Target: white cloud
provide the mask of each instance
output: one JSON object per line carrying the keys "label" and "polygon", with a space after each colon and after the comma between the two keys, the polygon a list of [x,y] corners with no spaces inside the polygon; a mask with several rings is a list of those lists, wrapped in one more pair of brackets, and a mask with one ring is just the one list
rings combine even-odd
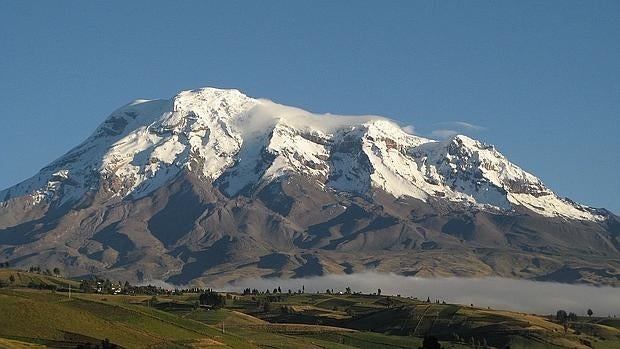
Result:
{"label": "white cloud", "polygon": [[409,124],[411,125],[406,125],[402,127],[403,131],[404,131],[409,134],[414,135],[415,135],[415,129],[414,125]]}
{"label": "white cloud", "polygon": [[459,134],[460,133],[454,130],[442,129],[431,131],[430,138],[435,139],[444,140],[449,139]]}
{"label": "white cloud", "polygon": [[450,122],[443,122],[435,124],[438,127],[444,128],[457,129],[471,131],[481,131],[485,130],[485,128],[481,126],[466,122],[462,121],[452,121]]}
{"label": "white cloud", "polygon": [[382,120],[396,124],[395,122],[382,116],[374,115],[358,115],[354,116],[348,115],[324,114],[317,114],[299,108],[278,104],[266,99],[261,99],[259,103],[247,112],[245,116],[237,120],[238,123],[243,125],[244,132],[251,133],[275,126],[280,119],[285,120],[289,124],[301,129],[320,130],[329,133],[348,126],[356,126],[373,121]]}
{"label": "white cloud", "polygon": [[481,126],[466,122],[462,121],[453,121],[449,122],[445,122],[437,123],[435,125],[437,128],[430,133],[429,137],[435,139],[444,140],[449,139],[459,134],[470,134],[478,132],[485,130],[485,128]]}

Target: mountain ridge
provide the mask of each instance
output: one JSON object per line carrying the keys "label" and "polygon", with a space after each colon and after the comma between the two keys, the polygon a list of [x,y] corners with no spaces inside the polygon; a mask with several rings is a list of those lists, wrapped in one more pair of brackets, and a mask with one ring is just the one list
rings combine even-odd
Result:
{"label": "mountain ridge", "polygon": [[557,196],[533,175],[514,165],[492,146],[461,135],[439,142],[407,133],[397,123],[379,116],[349,117],[314,113],[246,96],[239,91],[207,88],[181,92],[168,100],[136,100],[114,111],[86,140],[30,178],[0,193],[0,258],[17,265],[40,263],[61,265],[72,275],[102,274],[137,281],[160,279],[183,284],[225,283],[251,276],[301,277],[329,273],[348,273],[370,269],[419,276],[501,276],[620,285],[620,219],[604,209],[594,209]]}
{"label": "mountain ridge", "polygon": [[[327,114],[320,116],[295,108],[247,97],[237,90],[204,89],[183,91],[169,100],[138,100],[116,110],[83,143],[41,170],[35,177],[0,192],[3,201],[33,192],[35,202],[53,194],[62,186],[68,189],[60,203],[83,196],[98,176],[104,179],[123,181],[130,179],[134,182],[111,188],[121,195],[147,193],[168,181],[183,168],[191,170],[202,162],[202,174],[205,179],[222,182],[228,195],[236,195],[245,187],[262,180],[268,181],[289,172],[298,172],[321,179],[325,184],[339,190],[363,193],[371,186],[377,186],[397,196],[406,195],[424,200],[430,196],[441,195],[447,198],[509,210],[514,204],[523,205],[540,214],[580,219],[601,219],[595,210],[558,197],[537,178],[510,162],[492,146],[461,135],[444,142],[438,142],[406,133],[393,121],[380,117],[340,117]],[[251,170],[257,167],[261,157],[275,157],[259,179]],[[84,158],[101,159],[99,163],[85,163],[70,166]],[[362,179],[357,172],[365,167],[367,172]],[[360,165],[347,168],[347,161]],[[234,177],[229,182],[220,176]],[[87,173],[87,167],[99,174]],[[349,179],[357,175],[357,182]]]}

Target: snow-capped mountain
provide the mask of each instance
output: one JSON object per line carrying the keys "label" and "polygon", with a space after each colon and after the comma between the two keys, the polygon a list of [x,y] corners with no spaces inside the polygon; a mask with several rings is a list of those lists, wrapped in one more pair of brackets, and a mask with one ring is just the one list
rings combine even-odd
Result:
{"label": "snow-capped mountain", "polygon": [[379,116],[355,116],[319,115],[266,100],[249,97],[236,90],[206,88],[182,92],[168,100],[137,100],[114,111],[85,141],[26,181],[0,192],[0,259],[16,265],[60,266],[72,275],[102,274],[127,280],[161,279],[174,283],[223,283],[250,276],[300,276],[356,272],[370,268],[409,275],[491,275],[620,285],[620,219],[604,209],[593,209],[557,196],[533,175],[514,165],[492,146],[462,135],[440,142],[408,133],[395,122]]}
{"label": "snow-capped mountain", "polygon": [[142,197],[167,184],[182,171],[194,172],[206,181],[216,182],[229,197],[253,189],[292,173],[304,175],[333,190],[361,194],[367,193],[372,188],[381,188],[397,197],[406,196],[426,201],[431,196],[478,206],[489,209],[512,210],[514,206],[523,206],[543,216],[559,216],[574,219],[599,220],[604,218],[587,207],[559,198],[537,178],[511,163],[493,147],[464,136],[457,136],[448,141],[438,142],[407,133],[393,121],[379,117],[350,117],[313,114],[303,110],[249,97],[236,90],[206,88],[181,92],[170,100],[138,100],[118,109],[84,142],[28,180],[0,193],[4,201],[29,195],[35,204],[44,200],[54,201],[58,205],[78,200],[91,191],[101,188],[112,197]]}

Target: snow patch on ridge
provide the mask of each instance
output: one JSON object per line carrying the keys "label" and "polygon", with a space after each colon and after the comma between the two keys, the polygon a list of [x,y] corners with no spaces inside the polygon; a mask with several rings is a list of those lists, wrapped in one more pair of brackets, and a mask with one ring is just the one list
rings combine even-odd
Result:
{"label": "snow patch on ridge", "polygon": [[348,116],[312,113],[301,109],[278,104],[268,100],[250,98],[237,90],[203,89],[183,91],[169,100],[136,100],[114,111],[83,143],[43,169],[35,176],[0,193],[2,201],[30,195],[33,206],[46,200],[57,205],[80,199],[88,192],[101,190],[111,197],[123,198],[144,196],[171,181],[183,171],[192,172],[207,182],[213,182],[229,195],[235,195],[290,174],[306,176],[336,190],[364,194],[374,187],[387,191],[397,197],[406,196],[427,200],[432,197],[499,210],[511,210],[516,205],[523,206],[541,215],[591,220],[604,219],[589,208],[559,198],[537,178],[511,163],[493,147],[465,136],[457,136],[445,141],[436,141],[410,134],[391,120],[378,116]]}

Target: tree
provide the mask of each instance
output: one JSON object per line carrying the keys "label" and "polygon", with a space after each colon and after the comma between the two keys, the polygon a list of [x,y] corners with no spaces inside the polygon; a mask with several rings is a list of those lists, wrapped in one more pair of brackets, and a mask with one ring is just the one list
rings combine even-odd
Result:
{"label": "tree", "polygon": [[419,347],[419,349],[440,349],[442,348],[437,338],[433,336],[425,336],[423,340],[423,342],[422,347]]}
{"label": "tree", "polygon": [[461,337],[456,332],[452,332],[452,337],[454,341],[459,342],[463,341]]}
{"label": "tree", "polygon": [[381,291],[380,287],[377,291],[377,295],[380,296],[381,295]]}
{"label": "tree", "polygon": [[588,308],[587,313],[590,318],[593,314],[593,313],[592,309],[589,309]]}
{"label": "tree", "polygon": [[15,278],[13,274],[11,274],[9,278],[10,283],[13,284],[15,282]]}
{"label": "tree", "polygon": [[264,313],[265,312],[271,312],[272,308],[271,303],[268,301],[266,301],[263,306]]}
{"label": "tree", "polygon": [[214,308],[220,308],[224,306],[226,302],[226,300],[224,296],[220,295],[217,293],[210,290],[206,291],[208,292],[203,293],[199,296],[199,300],[200,304],[212,306]]}
{"label": "tree", "polygon": [[56,266],[53,270],[54,275],[58,276],[60,273],[60,269],[57,267]]}
{"label": "tree", "polygon": [[561,323],[562,323],[566,321],[568,316],[566,312],[567,311],[562,310],[558,310],[556,313],[556,320]]}
{"label": "tree", "polygon": [[109,339],[107,338],[105,338],[101,343],[101,348],[106,349],[115,349],[119,347],[115,344],[111,343]]}
{"label": "tree", "polygon": [[108,279],[106,279],[103,284],[103,293],[108,293],[106,294],[112,293],[112,282]]}

